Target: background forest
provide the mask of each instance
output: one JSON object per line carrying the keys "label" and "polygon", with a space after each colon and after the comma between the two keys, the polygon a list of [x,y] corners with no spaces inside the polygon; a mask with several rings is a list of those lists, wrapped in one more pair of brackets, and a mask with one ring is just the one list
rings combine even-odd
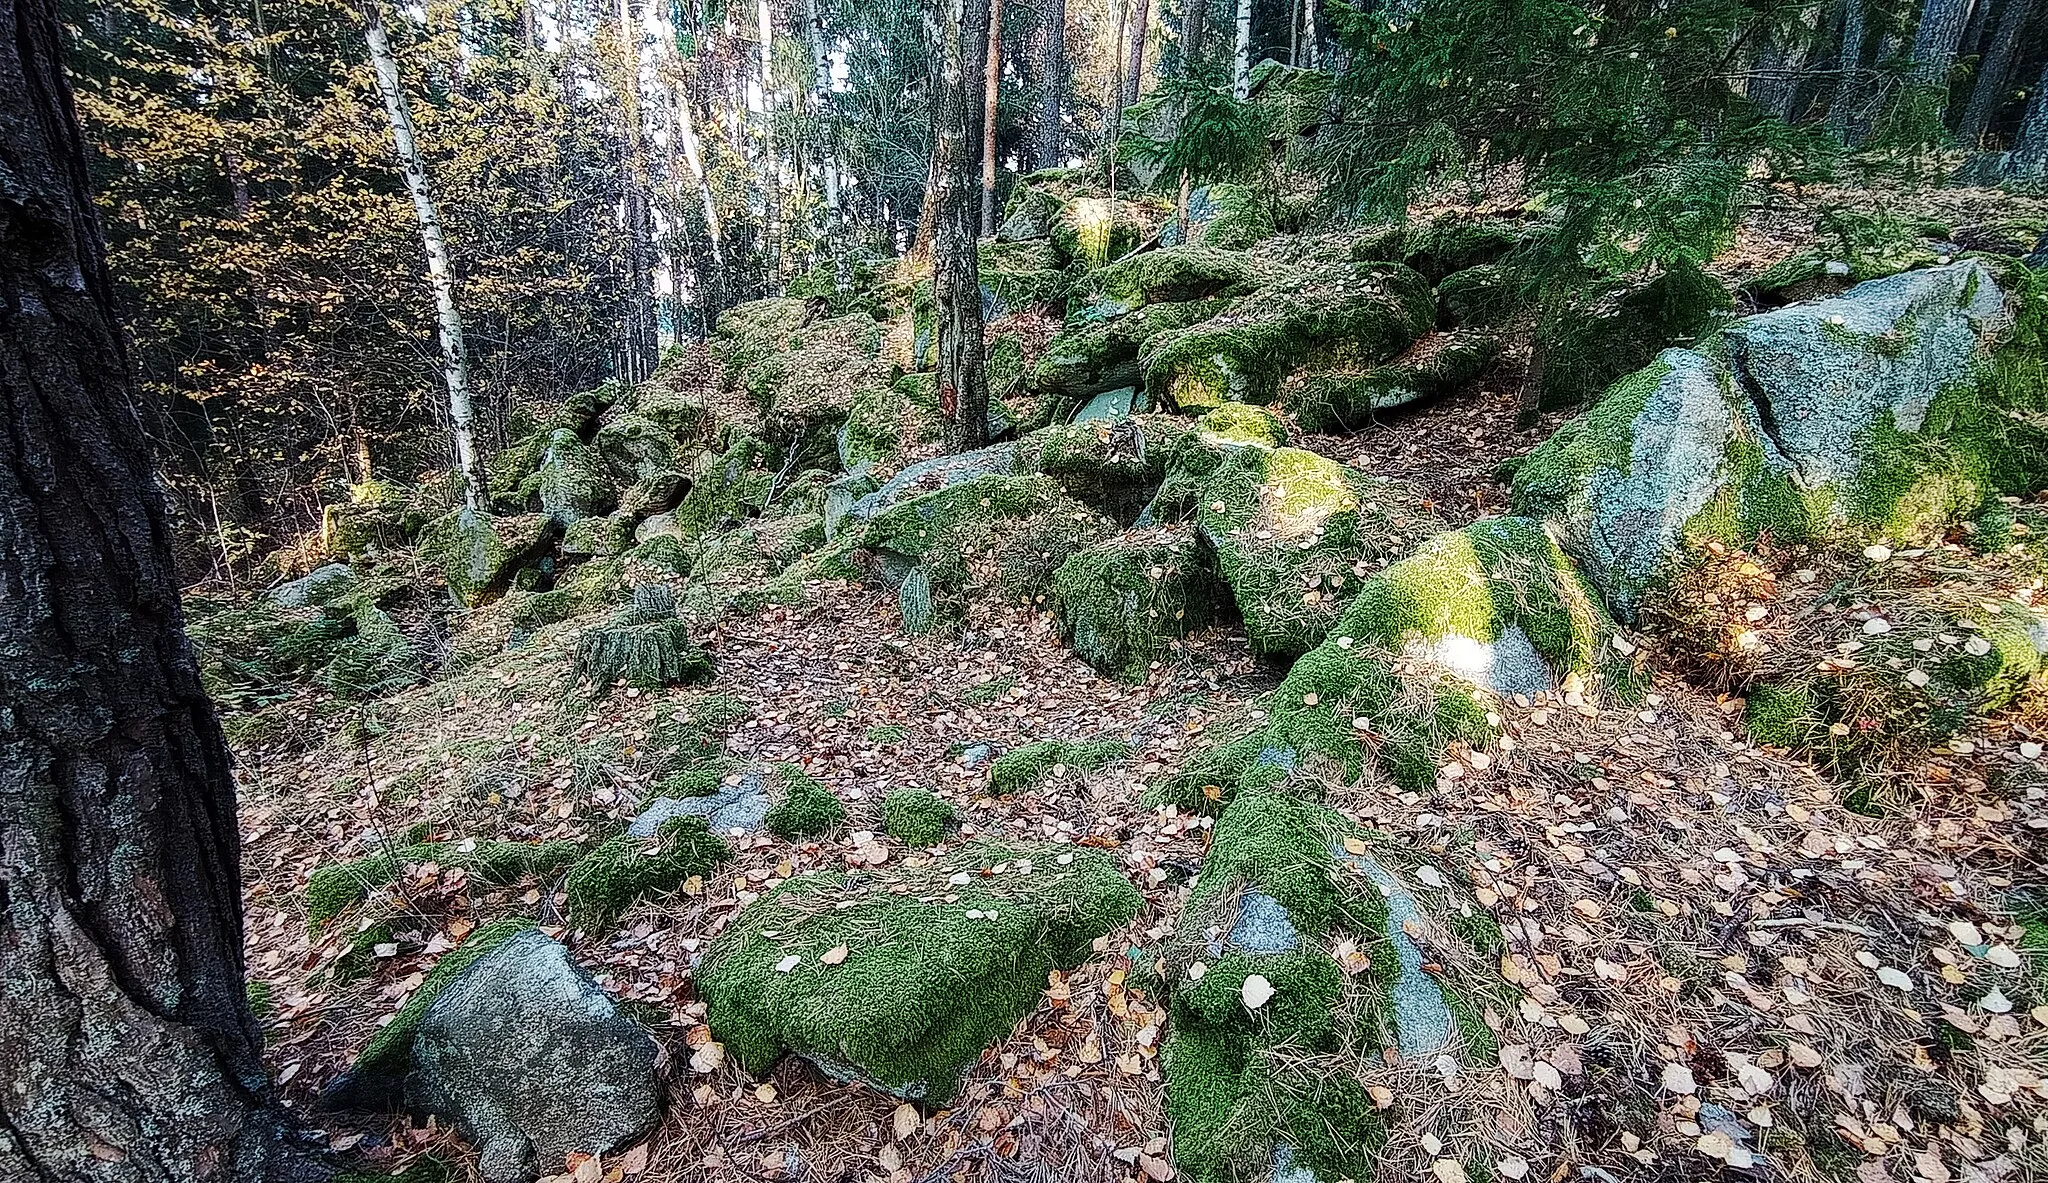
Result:
{"label": "background forest", "polygon": [[[996,210],[1021,174],[1074,164],[1106,178],[1111,159],[1169,190],[1183,168],[1196,183],[1257,178],[1286,222],[1385,214],[1447,178],[1484,188],[1506,176],[1564,213],[1572,232],[1548,240],[1550,275],[1626,274],[1680,257],[1707,258],[1732,224],[1737,186],[1758,165],[1790,179],[1878,175],[2028,181],[2048,157],[2048,5],[2032,0],[1829,0],[1825,3],[1683,0],[1673,4],[1401,3],[1383,9],[1324,1],[972,0],[998,18],[989,108]],[[394,8],[387,19],[428,185],[444,221],[482,450],[497,451],[519,413],[610,379],[646,376],[664,347],[704,335],[719,310],[765,294],[832,294],[865,268],[930,244],[932,16],[891,0],[567,3],[436,0]],[[172,480],[185,527],[187,574],[225,576],[318,530],[322,508],[375,478],[409,485],[452,461],[432,294],[363,37],[363,11],[326,0],[72,4],[75,81],[142,384],[167,408]],[[1255,73],[1287,100],[1247,101]],[[1267,61],[1312,73],[1274,76]]]}

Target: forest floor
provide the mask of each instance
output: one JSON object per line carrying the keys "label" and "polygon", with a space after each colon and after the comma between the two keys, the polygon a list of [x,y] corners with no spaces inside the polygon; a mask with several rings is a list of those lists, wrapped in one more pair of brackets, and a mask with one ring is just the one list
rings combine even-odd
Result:
{"label": "forest floor", "polygon": [[[314,1113],[314,1098],[421,982],[427,965],[471,928],[504,913],[538,914],[617,999],[641,1005],[669,1049],[670,1112],[650,1141],[601,1165],[597,1177],[655,1180],[1169,1180],[1173,1174],[1157,1057],[1165,1014],[1132,980],[1173,923],[1206,846],[1206,821],[1141,805],[1144,788],[1208,739],[1248,724],[1279,676],[1228,626],[1195,635],[1140,686],[1105,679],[1073,657],[1044,612],[989,607],[955,637],[904,636],[893,596],[849,583],[817,583],[807,604],[728,618],[711,642],[720,673],[709,689],[564,695],[577,621],[543,629],[527,647],[363,708],[349,736],[288,740],[239,751],[250,972],[268,998],[269,1059],[288,1096],[342,1148],[395,1168],[427,1152],[460,1166],[466,1153],[451,1131],[397,1119],[366,1124]],[[1498,1063],[1390,1062],[1368,1084],[1398,1118],[1380,1158],[1382,1179],[1428,1178],[1448,1146],[1511,1179],[1773,1177],[2002,1181],[2048,1171],[2048,1006],[2029,1013],[1984,996],[1982,969],[2019,971],[2022,930],[2004,918],[2015,879],[2048,883],[2048,770],[2039,770],[2044,729],[2022,716],[1969,735],[1900,771],[1880,817],[1849,810],[1840,785],[1806,762],[1739,739],[1735,701],[1661,671],[1643,703],[1624,709],[1550,699],[1504,704],[1506,742],[1486,752],[1458,752],[1432,793],[1401,792],[1375,774],[1330,796],[1336,809],[1464,872],[1507,936],[1497,971],[1521,996],[1483,1013],[1499,1044]],[[1044,1004],[972,1070],[954,1106],[928,1115],[873,1090],[833,1083],[791,1056],[765,1081],[687,1055],[708,1038],[690,977],[694,958],[750,898],[803,870],[924,858],[881,834],[879,799],[906,784],[929,788],[955,805],[969,834],[1087,843],[1113,851],[1146,903],[1107,953],[1048,983]],[[347,925],[309,931],[302,892],[312,866],[368,851],[419,821],[444,837],[583,838],[618,827],[650,786],[643,750],[653,720],[707,694],[737,697],[751,714],[726,740],[734,757],[799,764],[848,803],[846,836],[826,843],[747,838],[715,878],[628,912],[611,934],[585,937],[561,918],[559,883],[470,891],[458,869],[416,866],[390,900],[391,933],[352,981],[329,974],[356,937]],[[1556,422],[1516,432],[1517,358],[1472,390],[1349,437],[1309,437],[1308,446],[1374,474],[1415,482],[1454,523],[1503,509],[1498,467],[1548,435]],[[1130,759],[997,797],[969,747],[1109,735],[1132,743]],[[1759,266],[1812,240],[1812,193],[1760,210],[1737,247]],[[1996,589],[2025,604],[2030,587]]]}

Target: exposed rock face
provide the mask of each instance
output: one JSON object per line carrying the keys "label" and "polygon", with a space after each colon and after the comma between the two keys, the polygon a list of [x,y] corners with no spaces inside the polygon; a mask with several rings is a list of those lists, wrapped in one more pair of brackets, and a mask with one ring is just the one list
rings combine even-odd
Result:
{"label": "exposed rock face", "polygon": [[360,579],[347,563],[329,563],[306,575],[276,587],[269,594],[269,599],[279,607],[294,608],[327,604],[360,585]]}
{"label": "exposed rock face", "polygon": [[1763,536],[1792,543],[1833,531],[1905,542],[1925,542],[1999,492],[2024,492],[2045,475],[2040,431],[2004,416],[1992,386],[1993,355],[2014,317],[1989,267],[1972,260],[1869,281],[1834,299],[1780,309],[1736,322],[1695,350],[1671,350],[1616,385],[1594,409],[1533,452],[1515,475],[1515,510],[1550,520],[1616,614],[1632,619],[1645,588],[1672,573],[1693,546],[1714,540],[1745,547]]}
{"label": "exposed rock face", "polygon": [[660,1115],[661,1089],[654,1075],[657,1049],[649,1035],[625,1017],[559,944],[533,928],[505,940],[439,991],[413,1037],[409,1096],[421,1110],[457,1119],[479,1147],[481,1167],[490,1183],[513,1183],[560,1170],[568,1153],[604,1154],[625,1145],[650,1130]]}
{"label": "exposed rock face", "polygon": [[642,809],[629,826],[627,833],[631,838],[653,837],[663,824],[674,817],[697,816],[705,819],[709,830],[715,834],[759,831],[774,801],[766,777],[760,769],[749,769],[740,776],[738,783],[724,786],[712,794],[690,798],[658,797]]}
{"label": "exposed rock face", "polygon": [[502,588],[513,569],[552,536],[552,523],[545,515],[534,514],[492,517],[463,508],[426,525],[418,540],[418,557],[444,574],[449,590],[466,605],[473,606]]}
{"label": "exposed rock face", "polygon": [[1135,915],[1140,899],[1103,852],[1069,847],[975,844],[924,867],[893,866],[854,874],[800,875],[750,905],[708,951],[699,978],[713,1032],[748,1071],[763,1072],[786,1050],[802,1054],[830,1074],[871,1083],[897,1095],[942,1103],[953,1095],[960,1072],[1037,1004],[1049,970],[1073,967],[1088,955],[1095,940]]}

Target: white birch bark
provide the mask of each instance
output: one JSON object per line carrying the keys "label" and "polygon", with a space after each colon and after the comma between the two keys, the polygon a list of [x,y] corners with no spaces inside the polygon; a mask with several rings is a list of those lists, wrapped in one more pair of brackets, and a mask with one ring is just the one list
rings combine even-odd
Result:
{"label": "white birch bark", "polygon": [[1232,90],[1234,97],[1241,101],[1249,96],[1250,53],[1252,26],[1252,0],[1237,0],[1236,15],[1236,32]]}
{"label": "white birch bark", "polygon": [[456,303],[454,280],[440,219],[428,186],[400,76],[376,0],[366,0],[362,7],[367,45],[393,137],[400,168],[415,209],[427,260],[430,285],[434,293],[457,468],[464,478],[464,501],[469,510],[480,512],[485,508],[487,489],[474,437],[472,404],[468,387],[462,320]]}

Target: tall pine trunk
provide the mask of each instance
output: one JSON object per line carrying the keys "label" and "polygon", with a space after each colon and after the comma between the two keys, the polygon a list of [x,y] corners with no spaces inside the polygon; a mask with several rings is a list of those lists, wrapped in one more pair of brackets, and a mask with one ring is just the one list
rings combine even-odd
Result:
{"label": "tall pine trunk", "polygon": [[1132,4],[1130,26],[1127,69],[1124,79],[1124,91],[1123,100],[1126,105],[1135,104],[1140,97],[1149,15],[1149,0],[1131,0]]}
{"label": "tall pine trunk", "polygon": [[1978,147],[1993,117],[2010,93],[2008,84],[2033,8],[2033,0],[2006,0],[1990,48],[1980,63],[1971,96],[1959,126],[1959,138],[1964,147],[1973,149]]}
{"label": "tall pine trunk", "polygon": [[0,407],[8,442],[0,473],[0,877],[0,1178],[88,1183],[258,1183],[319,1177],[288,1138],[288,1118],[268,1087],[245,986],[236,807],[228,753],[184,633],[169,521],[120,331],[100,232],[86,185],[87,155],[62,67],[63,35],[54,0],[9,0],[0,6],[0,153],[8,178],[0,206]]}
{"label": "tall pine trunk", "polygon": [[655,251],[645,158],[640,96],[640,57],[641,39],[632,0],[619,0],[617,15],[621,70],[619,101],[623,131],[622,190],[626,253],[626,286],[618,371],[620,380],[631,385],[643,382],[652,374],[659,355],[658,324],[653,276]]}
{"label": "tall pine trunk", "polygon": [[1911,77],[1915,84],[1929,89],[1939,97],[1938,102],[1944,107],[1957,47],[1964,30],[1971,0],[1924,0],[1911,54]]}
{"label": "tall pine trunk", "polygon": [[1056,167],[1065,159],[1066,139],[1063,123],[1067,63],[1065,45],[1066,0],[1044,0],[1039,16],[1040,21],[1037,68],[1039,77],[1038,111],[1034,121],[1035,165],[1040,169]]}
{"label": "tall pine trunk", "polygon": [[1253,6],[1252,0],[1237,0],[1236,15],[1236,29],[1232,81],[1233,94],[1240,102],[1248,97]]}
{"label": "tall pine trunk", "polygon": [[464,477],[464,503],[473,511],[484,511],[488,491],[474,437],[472,404],[468,384],[462,320],[456,303],[455,282],[437,209],[429,190],[396,60],[390,47],[377,0],[365,0],[362,6],[366,42],[392,134],[401,172],[416,212],[435,300],[455,457],[459,473]]}
{"label": "tall pine trunk", "polygon": [[952,451],[970,450],[987,444],[988,393],[984,361],[983,325],[977,254],[974,153],[981,140],[979,122],[989,16],[986,0],[944,0],[933,31],[937,42],[933,96],[934,176],[936,180],[936,235],[933,270],[937,349],[937,378],[941,411],[948,424],[948,443]]}
{"label": "tall pine trunk", "polygon": [[1839,57],[1837,84],[1827,112],[1827,127],[1846,142],[1851,138],[1863,93],[1863,50],[1866,37],[1868,0],[1844,0],[1845,9],[1841,50]]}
{"label": "tall pine trunk", "polygon": [[2048,175],[2048,63],[2044,65],[2029,99],[2015,146],[2012,171],[2020,178],[2039,181]]}
{"label": "tall pine trunk", "polygon": [[986,46],[983,124],[981,142],[980,236],[992,239],[996,230],[997,130],[1001,67],[1001,27],[1003,0],[989,0],[988,32]]}

